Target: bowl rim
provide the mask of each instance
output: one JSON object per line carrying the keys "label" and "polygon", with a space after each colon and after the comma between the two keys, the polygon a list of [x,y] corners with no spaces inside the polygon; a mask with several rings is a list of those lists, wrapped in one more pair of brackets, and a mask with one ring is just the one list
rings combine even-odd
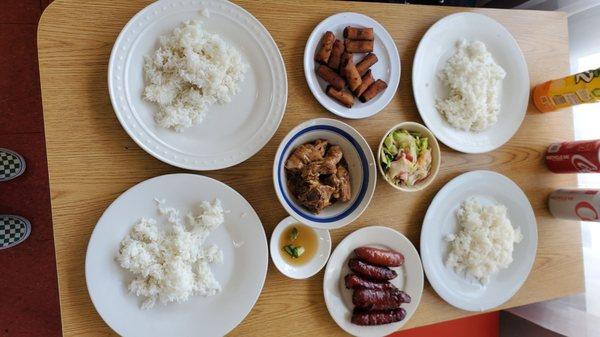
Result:
{"label": "bowl rim", "polygon": [[[415,192],[420,191],[428,187],[436,178],[441,166],[441,152],[438,141],[433,133],[425,126],[417,122],[410,121],[406,121],[397,124],[386,131],[382,137],[377,150],[377,164],[380,173],[383,178],[389,185],[398,190],[405,192]],[[388,134],[398,129],[405,128],[409,128],[412,127],[420,130],[418,132],[425,132],[429,139],[434,141],[431,143],[432,154],[438,158],[437,165],[434,165],[432,160],[432,171],[428,180],[413,187],[404,187],[396,185],[388,179],[381,165],[381,152],[383,143]]]}
{"label": "bowl rim", "polygon": [[[332,239],[329,230],[317,228],[311,226],[298,220],[291,216],[287,216],[278,223],[271,234],[269,244],[269,250],[272,261],[278,271],[287,277],[293,279],[308,279],[315,275],[323,269],[327,263],[331,254],[332,248]],[[280,263],[287,264],[281,256],[281,250],[278,249],[279,239],[283,232],[284,227],[289,226],[296,223],[300,223],[311,228],[319,239],[323,238],[326,245],[326,249],[327,253],[323,259],[318,261],[315,265],[315,269],[310,271],[307,275],[300,276],[288,272],[280,268]],[[279,258],[275,258],[276,254]],[[306,267],[306,265],[300,267]]]}
{"label": "bowl rim", "polygon": [[[278,199],[280,203],[287,213],[298,221],[314,228],[326,229],[329,230],[343,227],[358,219],[363,212],[367,209],[371,201],[375,191],[377,182],[377,170],[374,166],[375,158],[371,148],[363,136],[353,127],[339,120],[330,118],[316,118],[302,122],[290,130],[282,139],[276,151],[273,164],[272,172],[274,188]],[[280,185],[279,176],[279,162],[282,162],[286,144],[291,144],[290,139],[303,130],[320,125],[331,127],[344,131],[350,138],[344,137],[348,139],[356,149],[358,156],[361,152],[365,156],[360,174],[363,182],[361,188],[360,194],[350,207],[346,208],[342,213],[331,217],[314,221],[310,218],[305,217],[303,213],[296,210],[291,204],[292,202],[296,208],[301,206],[293,200],[289,201],[285,200],[286,192]],[[347,128],[350,132],[343,130],[344,128]]]}

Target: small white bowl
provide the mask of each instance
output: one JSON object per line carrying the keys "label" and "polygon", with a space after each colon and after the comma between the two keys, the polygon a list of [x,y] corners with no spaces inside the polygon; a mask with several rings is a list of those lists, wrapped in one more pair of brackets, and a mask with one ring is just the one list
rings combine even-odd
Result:
{"label": "small white bowl", "polygon": [[[314,228],[331,229],[340,228],[356,220],[367,208],[375,191],[377,176],[377,170],[374,155],[366,140],[362,137],[358,131],[347,124],[334,119],[318,118],[303,122],[294,128],[283,138],[275,156],[273,168],[273,181],[276,194],[281,204],[289,214],[300,222]],[[322,139],[341,147],[348,166],[352,195],[351,200],[347,202],[337,202],[322,210],[319,214],[315,214],[303,207],[289,189],[285,169],[285,162],[298,145]]]}
{"label": "small white bowl", "polygon": [[316,233],[318,241],[318,249],[314,256],[310,261],[303,265],[295,266],[288,263],[282,257],[283,251],[279,245],[280,238],[285,229],[292,225],[300,223],[297,220],[290,216],[281,221],[272,233],[270,243],[270,252],[271,258],[277,269],[283,274],[292,279],[306,279],[316,274],[324,267],[328,260],[331,252],[331,238],[328,230],[322,229],[312,228]]}
{"label": "small white bowl", "polygon": [[[436,177],[439,171],[441,160],[441,154],[439,145],[435,137],[431,131],[421,124],[414,122],[402,122],[389,129],[383,136],[377,151],[377,163],[380,172],[384,180],[395,189],[406,192],[412,192],[419,191],[429,186]],[[419,132],[422,136],[426,136],[432,151],[432,163],[430,175],[423,181],[414,186],[410,187],[398,186],[388,179],[381,164],[381,154],[383,143],[388,134],[398,129],[403,129],[408,131]]]}

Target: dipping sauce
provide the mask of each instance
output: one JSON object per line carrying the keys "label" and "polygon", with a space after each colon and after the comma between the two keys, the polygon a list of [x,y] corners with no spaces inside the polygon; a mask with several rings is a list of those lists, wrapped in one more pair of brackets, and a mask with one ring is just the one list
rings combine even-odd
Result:
{"label": "dipping sauce", "polygon": [[312,228],[303,224],[298,223],[288,226],[283,232],[280,238],[280,242],[279,246],[281,250],[281,255],[284,260],[291,265],[302,265],[307,263],[314,257],[319,245],[317,234]]}

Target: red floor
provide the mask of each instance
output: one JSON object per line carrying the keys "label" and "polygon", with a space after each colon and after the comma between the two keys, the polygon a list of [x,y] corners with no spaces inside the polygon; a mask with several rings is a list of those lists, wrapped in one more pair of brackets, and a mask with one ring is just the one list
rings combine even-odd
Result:
{"label": "red floor", "polygon": [[[22,215],[29,219],[34,227],[28,241],[11,249],[0,251],[0,336],[37,336],[52,337],[61,335],[61,328],[51,216],[44,134],[36,45],[37,24],[42,11],[53,0],[0,0],[0,147],[12,149],[23,155],[27,162],[27,170],[23,176],[15,180],[0,184],[0,213]],[[498,313],[492,313],[411,330],[395,334],[396,337],[430,336],[497,337],[499,333]]]}

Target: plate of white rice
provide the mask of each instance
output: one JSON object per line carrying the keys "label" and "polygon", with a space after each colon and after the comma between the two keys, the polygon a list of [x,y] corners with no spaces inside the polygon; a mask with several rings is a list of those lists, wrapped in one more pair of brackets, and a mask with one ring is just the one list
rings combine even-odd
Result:
{"label": "plate of white rice", "polygon": [[160,0],[149,5],[134,16],[124,27],[114,44],[108,67],[108,85],[112,106],[119,121],[131,138],[144,150],[158,159],[172,165],[193,170],[216,170],[239,164],[257,153],[271,139],[284,115],[287,99],[287,77],[282,57],[274,40],[264,26],[251,14],[239,6],[224,0],[206,1],[198,0],[188,1]]}
{"label": "plate of white rice", "polygon": [[494,150],[508,142],[519,128],[525,116],[529,99],[530,84],[526,61],[516,40],[500,23],[482,14],[465,12],[450,15],[438,21],[426,32],[418,46],[413,63],[412,82],[416,105],[423,120],[427,126],[441,142],[458,151],[468,153],[482,153]]}
{"label": "plate of white rice", "polygon": [[211,178],[190,174],[171,174],[150,179],[133,186],[116,199],[105,211],[96,225],[89,241],[85,265],[86,282],[90,297],[98,313],[115,332],[123,336],[223,336],[239,324],[251,310],[260,295],[266,276],[268,263],[268,246],[262,223],[249,203],[231,187]]}
{"label": "plate of white rice", "polygon": [[434,198],[425,216],[421,230],[420,251],[425,273],[429,282],[440,297],[455,307],[469,311],[486,311],[500,306],[511,298],[521,287],[526,280],[535,260],[538,239],[536,218],[531,205],[526,195],[512,180],[498,173],[490,171],[473,171],[458,176],[445,185]]}

